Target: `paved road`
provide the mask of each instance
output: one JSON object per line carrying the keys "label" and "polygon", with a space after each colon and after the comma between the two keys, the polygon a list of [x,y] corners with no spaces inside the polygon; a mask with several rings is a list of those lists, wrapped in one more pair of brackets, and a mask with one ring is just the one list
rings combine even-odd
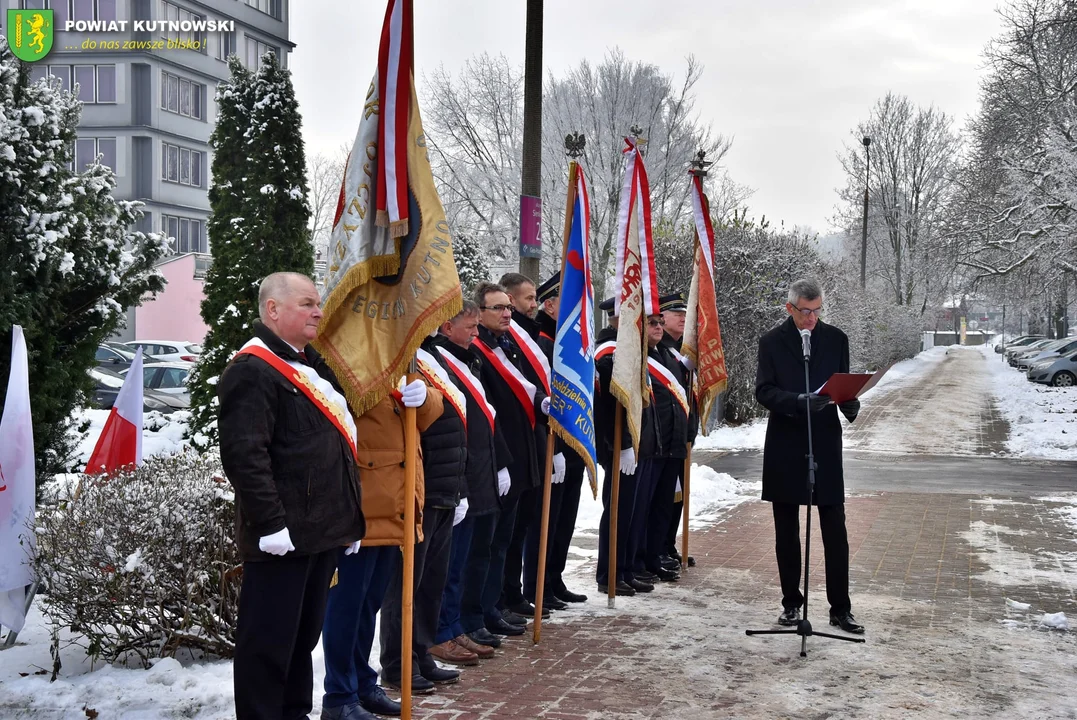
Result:
{"label": "paved road", "polygon": [[[887,454],[857,451],[845,451],[844,463],[847,492],[902,492],[1021,495],[1025,496],[1077,491],[1077,462],[1041,461],[993,457]],[[733,453],[697,452],[692,460],[746,481],[760,481],[762,468],[762,452],[751,451]]]}

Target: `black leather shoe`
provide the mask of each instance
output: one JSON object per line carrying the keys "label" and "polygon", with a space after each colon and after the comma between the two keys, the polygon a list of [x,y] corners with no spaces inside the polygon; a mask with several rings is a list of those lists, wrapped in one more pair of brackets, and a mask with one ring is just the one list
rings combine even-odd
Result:
{"label": "black leather shoe", "polygon": [[529,619],[507,609],[502,611],[502,619],[510,624],[522,627],[526,626]]}
{"label": "black leather shoe", "polygon": [[575,593],[565,588],[557,590],[553,594],[560,600],[566,603],[581,603],[587,601],[587,596],[582,594]]}
{"label": "black leather shoe", "polygon": [[668,556],[660,556],[658,559],[660,567],[669,571],[673,571],[675,572],[680,570],[680,561],[673,558],[667,555]]}
{"label": "black leather shoe", "polygon": [[360,705],[369,712],[379,715],[393,717],[399,717],[401,714],[401,704],[388,697],[384,691],[379,687],[375,686],[375,689],[368,695],[359,699]]}
{"label": "black leather shoe", "polygon": [[785,608],[778,618],[778,624],[785,626],[794,626],[798,624],[800,620],[800,612],[799,607],[795,608]]}
{"label": "black leather shoe", "polygon": [[666,555],[675,561],[680,564],[682,560],[682,557],[677,549],[671,547]]}
{"label": "black leather shoe", "polygon": [[[635,589],[627,584],[623,581],[618,581],[615,588],[615,594],[618,596],[634,596],[636,593]],[[603,595],[608,595],[608,584],[602,583],[598,583],[598,592]]]}
{"label": "black leather shoe", "polygon": [[648,570],[636,571],[634,574],[635,579],[645,583],[652,584],[656,583],[659,579],[658,576]]}
{"label": "black leather shoe", "polygon": [[651,583],[645,582],[636,578],[628,579],[625,582],[639,593],[648,593],[653,591],[654,587]]}
{"label": "black leather shoe", "polygon": [[557,598],[555,594],[551,592],[544,593],[543,604],[544,618],[546,615],[546,611],[557,611],[566,609],[568,606],[566,602],[564,602]]}
{"label": "black leather shoe", "polygon": [[526,630],[522,627],[510,624],[499,618],[495,621],[486,621],[486,628],[491,634],[509,636],[516,636],[523,635]]}
{"label": "black leather shoe", "polygon": [[[413,695],[425,695],[433,693],[435,687],[433,682],[416,673],[412,676],[411,689]],[[391,688],[397,690],[401,689],[400,680],[382,676],[382,683]]]}
{"label": "black leather shoe", "polygon": [[855,634],[863,634],[865,630],[864,626],[856,622],[851,612],[847,611],[836,615],[830,614],[830,624],[834,626],[838,626],[844,631]]}
{"label": "black leather shoe", "polygon": [[[530,603],[525,601],[523,602],[510,605],[505,609],[527,618],[533,618],[535,607]],[[550,611],[548,607],[543,608],[542,616],[544,619],[548,617]]]}
{"label": "black leather shoe", "polygon": [[657,568],[652,573],[660,580],[664,582],[672,582],[680,579],[679,573],[668,570],[664,568]]}
{"label": "black leather shoe", "polygon": [[687,559],[687,566],[690,567],[694,567],[696,566],[696,562],[694,557],[689,555]]}
{"label": "black leather shoe", "polygon": [[501,647],[501,640],[491,633],[485,627],[468,633],[468,637],[475,642],[482,645],[493,648],[497,648]]}
{"label": "black leather shoe", "polygon": [[433,665],[420,667],[419,672],[422,677],[436,685],[444,685],[453,684],[459,681],[460,676],[460,672],[456,670],[441,667],[435,664],[431,664]]}

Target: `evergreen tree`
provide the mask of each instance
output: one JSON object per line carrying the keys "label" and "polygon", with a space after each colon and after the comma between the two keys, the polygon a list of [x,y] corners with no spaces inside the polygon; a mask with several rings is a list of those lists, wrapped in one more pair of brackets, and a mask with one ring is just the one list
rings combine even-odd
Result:
{"label": "evergreen tree", "polygon": [[258,318],[257,295],[260,280],[273,272],[289,271],[313,275],[313,249],[309,239],[306,170],[300,118],[289,71],[281,67],[274,56],[266,54],[257,72],[249,72],[234,55],[229,61],[231,81],[220,86],[217,97],[218,109],[217,123],[210,142],[214,150],[213,181],[209,194],[212,214],[207,227],[212,257],[200,314],[209,327],[200,360],[191,377],[192,420],[188,431],[193,443],[202,449],[217,443],[217,380],[232,355],[252,337],[252,322]]}
{"label": "evergreen tree", "polygon": [[0,257],[4,258],[0,281],[0,407],[6,394],[13,323],[24,326],[29,358],[29,380],[37,469],[43,476],[69,469],[73,439],[68,432],[73,412],[92,394],[93,382],[86,371],[94,366],[97,346],[123,324],[127,307],[138,305],[147,294],[161,290],[165,282],[153,268],[168,246],[163,236],[130,230],[142,215],[141,204],[114,200],[115,179],[111,170],[96,163],[79,174],[69,168],[82,104],[55,79],[29,84],[27,69],[11,54],[6,41],[0,38]]}
{"label": "evergreen tree", "polygon": [[482,249],[474,236],[465,234],[453,236],[453,253],[464,296],[468,298],[478,284],[490,280],[490,268],[486,253]]}

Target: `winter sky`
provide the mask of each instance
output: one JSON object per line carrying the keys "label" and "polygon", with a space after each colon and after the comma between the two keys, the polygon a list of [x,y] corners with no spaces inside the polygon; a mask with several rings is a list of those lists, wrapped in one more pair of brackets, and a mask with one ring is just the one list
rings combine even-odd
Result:
{"label": "winter sky", "polygon": [[[619,46],[629,59],[655,63],[668,73],[682,74],[690,52],[706,66],[697,90],[697,112],[719,132],[735,139],[725,164],[734,180],[755,189],[750,213],[827,233],[837,200],[835,189],[845,183],[836,155],[844,142],[859,143],[850,133],[879,97],[892,90],[924,105],[935,104],[963,124],[977,109],[982,49],[999,32],[1000,24],[993,0],[699,0],[658,3],[635,0],[545,0],[543,70],[559,74],[584,59],[598,63],[610,47]],[[296,45],[290,61],[303,118],[308,153],[331,153],[354,138],[362,102],[374,70],[384,1],[302,0],[291,4],[291,36]],[[483,52],[502,53],[522,67],[524,56],[525,0],[420,0],[415,3],[416,71],[421,93],[422,74],[442,64],[455,73],[467,57]]]}

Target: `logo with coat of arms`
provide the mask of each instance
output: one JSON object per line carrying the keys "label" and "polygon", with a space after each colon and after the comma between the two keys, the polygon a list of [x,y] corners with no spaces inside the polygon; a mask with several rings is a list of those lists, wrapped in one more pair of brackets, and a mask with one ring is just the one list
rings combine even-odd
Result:
{"label": "logo with coat of arms", "polygon": [[54,23],[53,10],[41,10],[31,9],[27,10],[9,9],[7,16],[7,40],[12,53],[22,61],[33,62],[44,58],[53,47],[54,33]]}

